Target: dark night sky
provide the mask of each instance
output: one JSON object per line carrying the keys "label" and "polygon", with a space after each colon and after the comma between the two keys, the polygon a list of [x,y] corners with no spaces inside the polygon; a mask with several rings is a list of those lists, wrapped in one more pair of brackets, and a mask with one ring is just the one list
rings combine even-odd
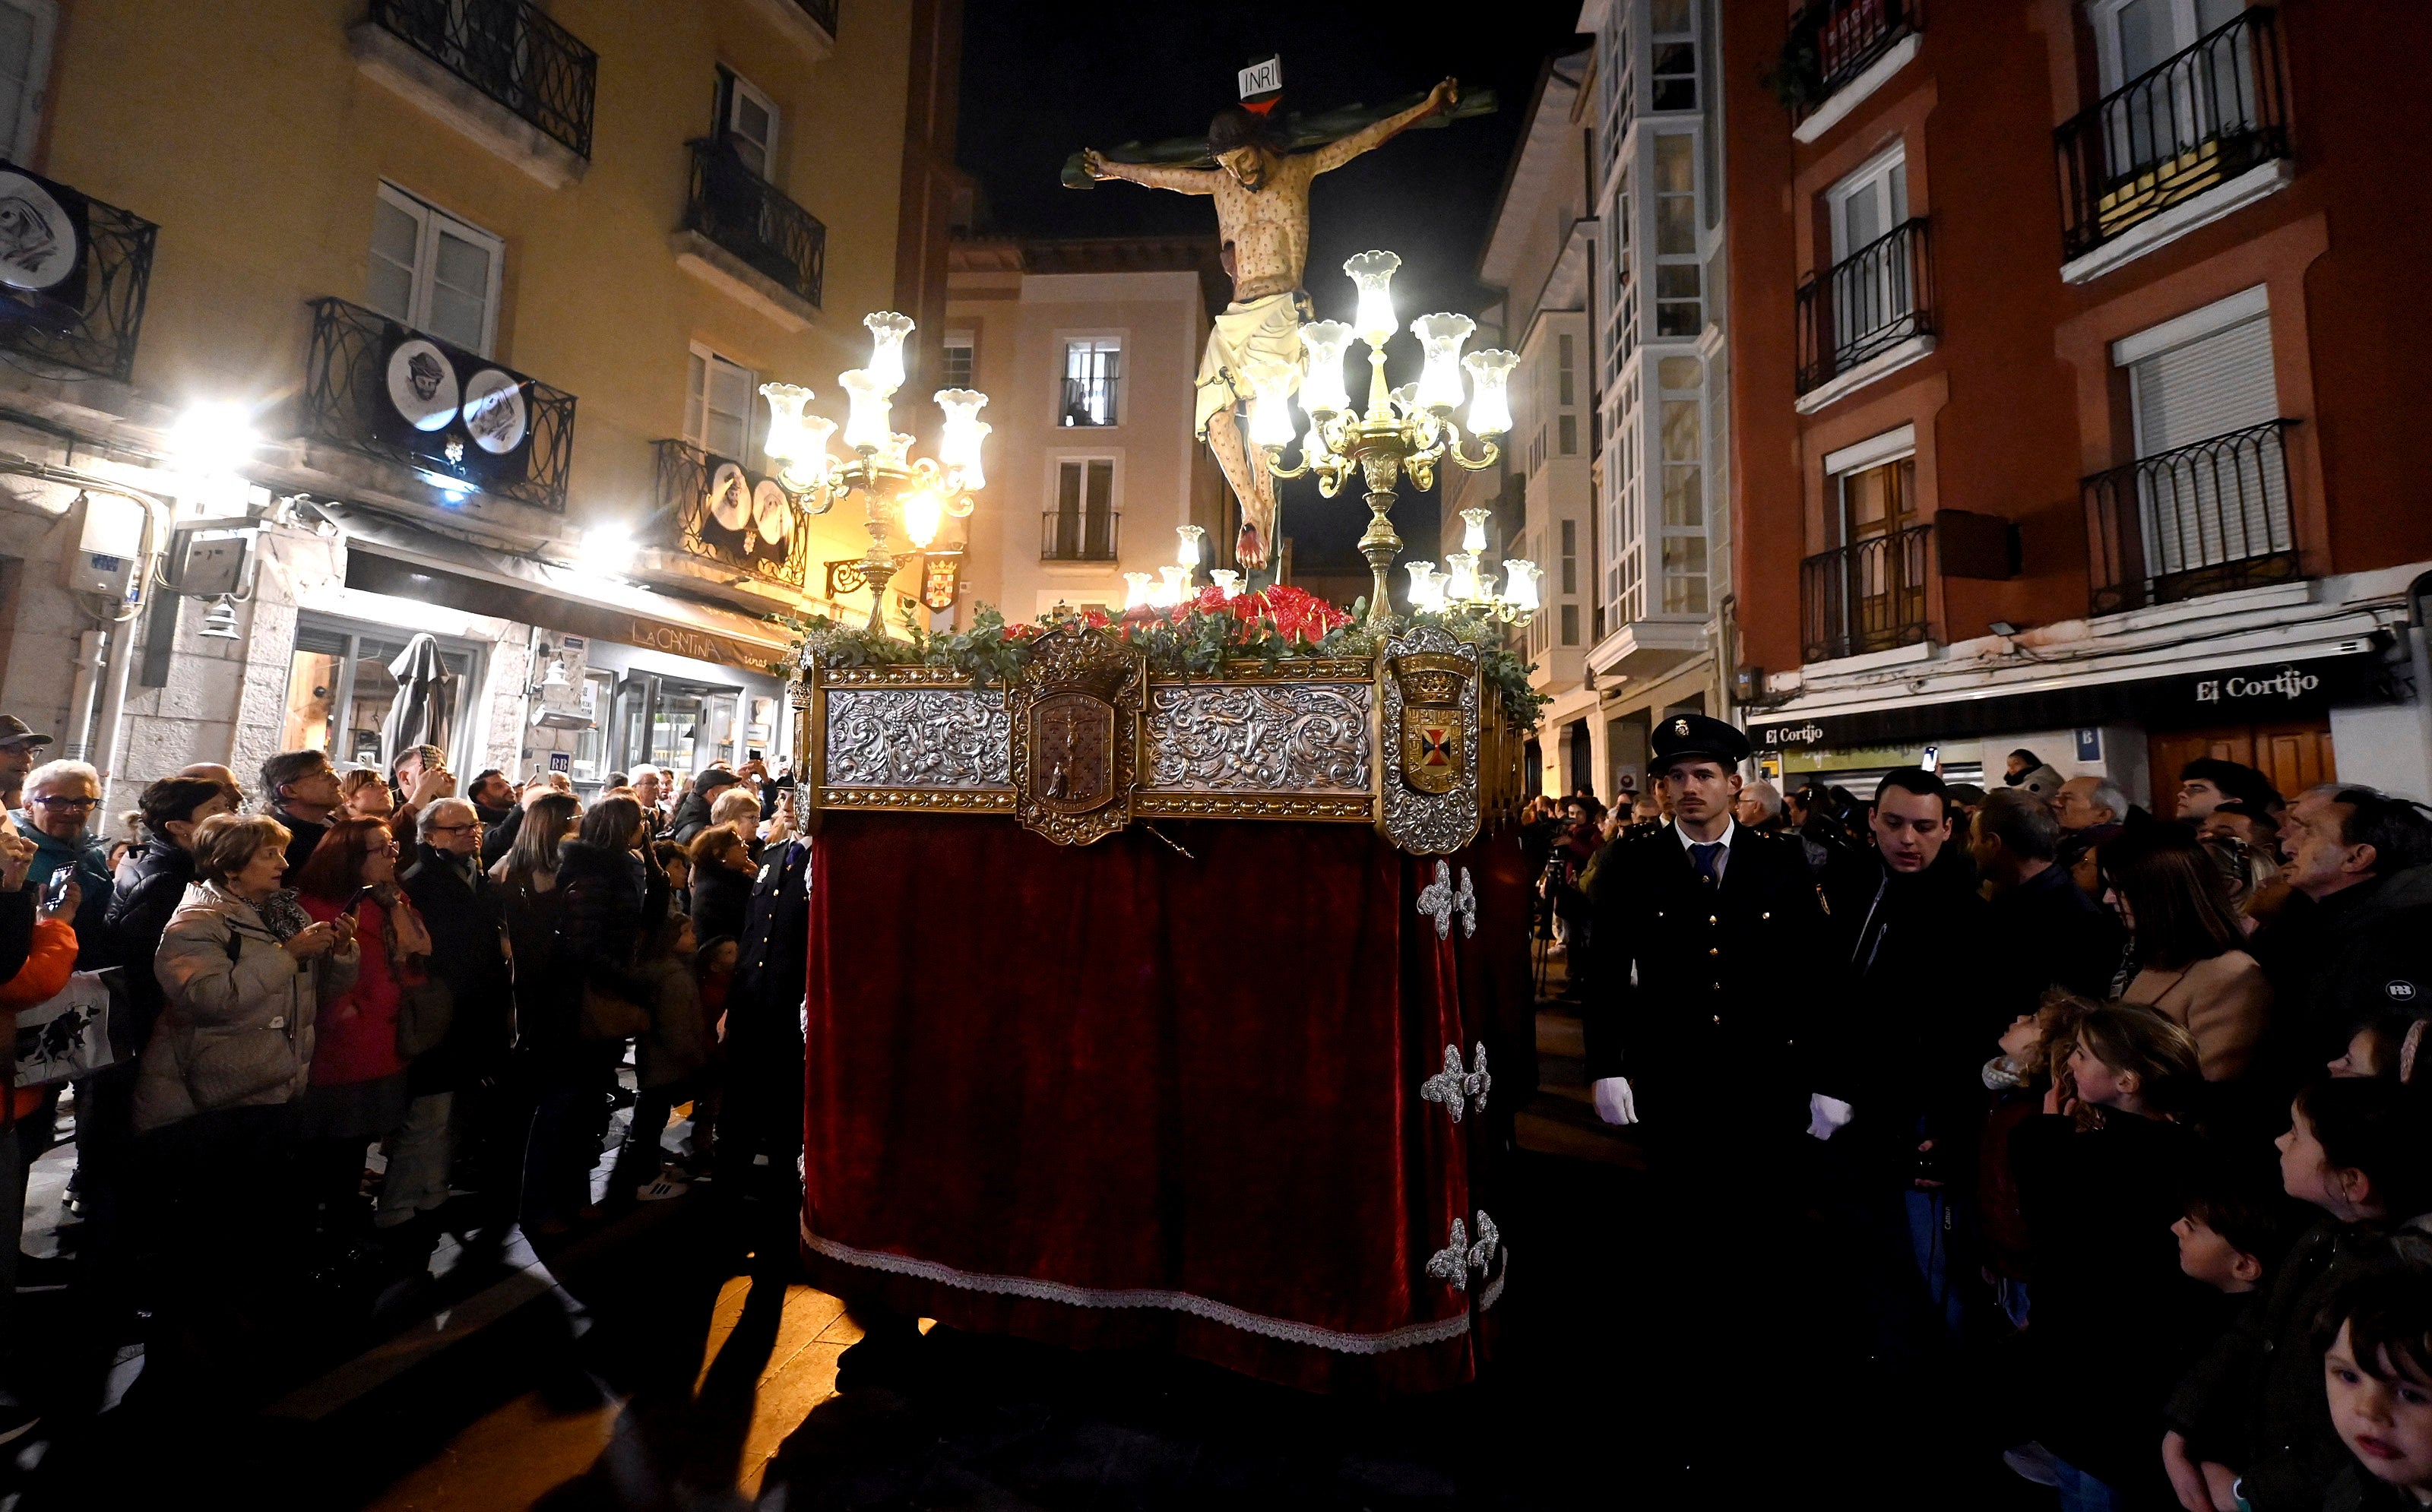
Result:
{"label": "dark night sky", "polygon": [[[1408,317],[1438,309],[1477,309],[1476,266],[1510,155],[1545,58],[1569,42],[1579,0],[1499,0],[1488,25],[1416,25],[1411,12],[1308,0],[1239,0],[1232,5],[969,0],[965,15],[959,162],[982,182],[995,232],[1065,236],[1213,232],[1208,201],[1119,183],[1068,191],[1056,179],[1065,158],[1079,147],[1203,133],[1211,114],[1236,98],[1234,71],[1268,52],[1283,57],[1286,109],[1317,111],[1360,102],[1380,103],[1425,90],[1448,75],[1498,92],[1498,112],[1402,136],[1349,166],[1318,179],[1312,196],[1312,244],[1305,278],[1322,317],[1349,318],[1353,289],[1339,268],[1346,257],[1374,246],[1393,249],[1405,260],[1395,281],[1396,307]],[[1283,526],[1305,570],[1365,570],[1350,548],[1366,512],[1354,496],[1322,502],[1308,479],[1286,488]],[[1427,525],[1434,502],[1409,494],[1393,515],[1402,536],[1433,551]],[[1394,382],[1416,377],[1416,345],[1405,331],[1391,349]]]}

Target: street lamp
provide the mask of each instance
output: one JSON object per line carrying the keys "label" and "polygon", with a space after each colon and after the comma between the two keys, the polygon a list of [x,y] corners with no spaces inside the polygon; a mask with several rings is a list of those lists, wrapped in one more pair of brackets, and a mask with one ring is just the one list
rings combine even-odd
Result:
{"label": "street lamp", "polygon": [[[1389,251],[1371,251],[1343,263],[1359,293],[1353,323],[1313,322],[1300,328],[1306,362],[1300,371],[1273,361],[1247,364],[1243,376],[1252,388],[1250,435],[1275,477],[1287,479],[1316,472],[1321,495],[1331,498],[1355,473],[1363,479],[1372,517],[1359,546],[1373,569],[1368,616],[1379,620],[1387,614],[1387,573],[1403,545],[1388,521],[1398,480],[1406,474],[1421,491],[1433,486],[1435,465],[1444,460],[1472,472],[1492,465],[1500,454],[1493,439],[1512,428],[1505,388],[1517,355],[1497,349],[1461,356],[1461,347],[1477,328],[1467,316],[1443,312],[1421,317],[1410,326],[1426,355],[1419,382],[1391,391],[1384,378],[1385,344],[1399,328],[1389,285],[1402,260]],[[1365,413],[1354,411],[1343,377],[1343,353],[1354,337],[1369,348],[1370,384]],[[1463,399],[1462,371],[1468,373],[1469,428],[1481,441],[1481,454],[1473,459],[1461,450],[1461,431],[1449,416]],[[1301,405],[1312,422],[1306,436],[1297,436],[1290,411],[1295,378]],[[1463,608],[1477,601],[1477,558],[1471,558]],[[1281,456],[1298,439],[1301,462],[1288,469]],[[1423,580],[1413,572],[1414,593]]]}
{"label": "street lamp", "polygon": [[891,398],[905,378],[902,345],[916,323],[898,312],[878,312],[864,318],[873,344],[867,365],[838,374],[850,404],[842,440],[854,457],[839,461],[828,451],[836,422],[802,410],[814,393],[797,384],[768,383],[758,390],[770,405],[770,425],[764,450],[778,466],[777,482],[804,512],[818,516],[857,492],[862,496],[870,542],[857,568],[873,596],[869,629],[881,629],[887,589],[901,562],[887,545],[891,525],[899,525],[914,550],[926,550],[937,538],[945,517],[968,518],[974,507],[971,495],[985,486],[981,444],[992,428],[976,418],[988,397],[973,389],[945,389],[932,395],[945,416],[937,457],[910,457],[915,437],[891,430]]}

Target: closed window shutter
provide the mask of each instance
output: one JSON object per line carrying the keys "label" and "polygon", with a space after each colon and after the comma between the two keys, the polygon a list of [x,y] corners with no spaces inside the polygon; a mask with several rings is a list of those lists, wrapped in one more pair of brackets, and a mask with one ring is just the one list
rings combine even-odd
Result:
{"label": "closed window shutter", "polygon": [[[2147,572],[2155,578],[2293,550],[2285,470],[2276,438],[2266,436],[2220,446],[2207,446],[2141,467],[2137,479]],[[2278,414],[2268,316],[2259,315],[2134,363],[2130,372],[2138,457],[2149,460],[2268,423]]]}
{"label": "closed window shutter", "polygon": [[2135,363],[2132,372],[2138,456],[2151,456],[2274,419],[2277,408],[2268,315],[2255,317]]}

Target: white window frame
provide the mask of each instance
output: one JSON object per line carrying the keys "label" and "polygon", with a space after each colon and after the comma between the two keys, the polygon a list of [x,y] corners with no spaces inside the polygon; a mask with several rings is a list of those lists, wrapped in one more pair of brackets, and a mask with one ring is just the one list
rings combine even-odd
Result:
{"label": "white window frame", "polygon": [[2260,315],[2267,316],[2270,309],[2268,286],[2259,284],[2116,341],[2110,346],[2113,365],[2125,368],[2168,350],[2195,342]]}
{"label": "white window frame", "polygon": [[[752,456],[761,403],[758,392],[758,371],[724,356],[706,344],[696,341],[688,344],[688,356],[702,359],[701,384],[694,387],[687,363],[687,391],[683,440],[706,451],[710,450],[706,427],[711,377],[720,363],[744,375],[746,401],[742,416],[743,433],[739,454],[732,459],[749,467],[755,465]],[[694,404],[699,403],[700,424],[694,424]]]}
{"label": "white window frame", "polygon": [[[967,365],[967,386],[976,387],[978,375],[976,366],[977,332],[971,329],[954,329],[946,332],[941,342],[941,363],[951,366],[951,353],[958,349],[968,352],[970,356]],[[950,381],[945,386],[953,386]]]}
{"label": "white window frame", "polygon": [[58,21],[58,7],[54,0],[0,0],[0,4],[27,14],[34,24],[29,48],[26,88],[14,122],[8,124],[11,134],[4,155],[10,161],[25,165],[34,157],[44,114]]}
{"label": "white window frame", "polygon": [[[1050,426],[1060,431],[1120,429],[1128,412],[1127,375],[1123,359],[1128,355],[1129,338],[1127,330],[1071,330],[1057,332],[1055,350],[1058,361],[1050,397],[1051,411],[1049,420]],[[1114,376],[1106,380],[1110,421],[1103,425],[1070,426],[1065,423],[1065,384],[1072,378],[1072,353],[1083,344],[1112,351],[1116,359]]]}
{"label": "white window frame", "polygon": [[[1063,468],[1069,464],[1081,464],[1084,468],[1078,517],[1086,521],[1089,512],[1086,466],[1090,462],[1108,462],[1111,465],[1107,510],[1110,531],[1120,531],[1119,521],[1124,505],[1125,462],[1123,447],[1053,449],[1045,460],[1042,513],[1060,513],[1060,481]],[[1081,560],[1042,558],[1043,564],[1053,567],[1087,566],[1103,572],[1115,570],[1123,554],[1119,548],[1116,563]]]}
{"label": "white window frame", "polygon": [[[1905,168],[1905,139],[1898,139],[1833,183],[1826,190],[1831,244],[1823,263],[1828,267],[1835,265],[1866,244],[1887,234],[1910,217],[1904,173],[1896,204],[1890,188],[1893,170]],[[1849,204],[1863,193],[1877,193],[1879,185],[1885,220],[1881,229],[1867,243],[1849,244],[1845,243]]]}
{"label": "white window frame", "polygon": [[748,97],[767,113],[768,124],[767,141],[762,144],[763,160],[760,174],[764,180],[775,181],[782,126],[782,112],[772,97],[738,72],[729,69],[723,71],[728,84],[725,117],[719,124],[720,134],[730,141],[743,140],[736,126],[740,104]]}
{"label": "white window frame", "polygon": [[[2087,8],[2097,47],[2100,92],[2105,96],[2127,84],[2118,20],[2131,0],[2096,0]],[[2165,58],[2174,57],[2191,47],[2205,33],[2202,26],[2197,0],[2170,0],[2173,37]]]}
{"label": "white window frame", "polygon": [[[504,239],[479,227],[384,179],[379,182],[377,198],[415,219],[418,230],[405,324],[417,330],[429,330],[431,291],[435,276],[437,242],[442,229],[485,246],[490,254],[488,286],[485,291],[481,336],[477,354],[487,358],[494,353],[504,260]],[[367,273],[370,254],[366,246]]]}

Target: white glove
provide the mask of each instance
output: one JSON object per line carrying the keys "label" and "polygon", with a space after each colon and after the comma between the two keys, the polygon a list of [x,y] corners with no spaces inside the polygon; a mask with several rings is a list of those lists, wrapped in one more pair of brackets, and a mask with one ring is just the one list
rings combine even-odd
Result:
{"label": "white glove", "polygon": [[1610,1077],[1597,1080],[1592,1084],[1595,1110],[1601,1120],[1611,1125],[1630,1125],[1639,1121],[1632,1090],[1627,1077]]}
{"label": "white glove", "polygon": [[1854,1111],[1850,1103],[1820,1093],[1811,1093],[1810,1100],[1811,1119],[1807,1134],[1817,1140],[1828,1140],[1840,1129],[1851,1121]]}

